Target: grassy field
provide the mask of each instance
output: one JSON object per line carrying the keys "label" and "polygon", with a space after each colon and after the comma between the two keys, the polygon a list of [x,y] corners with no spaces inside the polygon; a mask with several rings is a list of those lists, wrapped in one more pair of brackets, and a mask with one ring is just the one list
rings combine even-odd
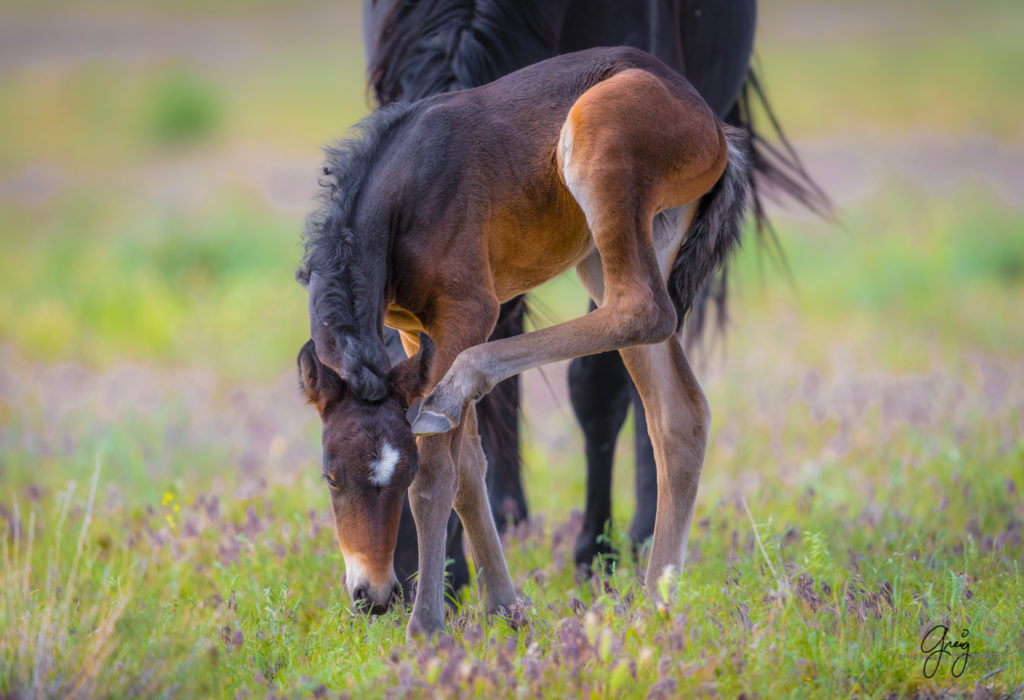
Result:
{"label": "grassy field", "polygon": [[[750,240],[734,264],[732,324],[695,358],[715,414],[685,576],[646,596],[628,555],[591,581],[577,581],[571,555],[584,493],[581,442],[566,397],[563,365],[527,374],[525,476],[533,518],[506,538],[506,558],[527,607],[521,629],[483,616],[477,591],[465,591],[444,640],[405,643],[405,610],[371,620],[350,611],[319,461],[319,421],[297,394],[293,358],[307,335],[304,292],[292,278],[322,145],[368,111],[356,4],[162,2],[124,8],[112,0],[85,11],[58,0],[12,3],[0,11],[0,482],[0,697],[580,696],[585,697],[1024,697],[1024,197],[1024,82],[1024,13],[1017,2],[764,2],[758,51],[770,94],[791,136],[839,205],[834,223],[780,207],[775,217],[790,277]],[[542,322],[566,318],[585,308],[578,283],[567,275],[536,296]],[[623,550],[633,504],[628,425],[616,478],[615,525],[607,535]],[[939,639],[936,625],[970,649],[939,657],[922,652]]]}

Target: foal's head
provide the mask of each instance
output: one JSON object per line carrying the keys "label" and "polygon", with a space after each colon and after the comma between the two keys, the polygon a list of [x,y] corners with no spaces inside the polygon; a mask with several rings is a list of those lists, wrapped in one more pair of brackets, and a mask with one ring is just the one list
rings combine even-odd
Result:
{"label": "foal's head", "polygon": [[405,414],[411,401],[419,395],[434,348],[426,336],[421,336],[421,352],[400,363],[386,373],[386,390],[382,396],[376,391],[371,400],[360,395],[353,384],[322,361],[313,340],[307,342],[298,355],[299,380],[308,402],[316,407],[322,421],[323,474],[330,491],[338,539],[345,561],[345,583],[352,602],[358,609],[376,614],[385,612],[396,599],[401,589],[394,572],[393,559],[404,495],[412,481],[418,466],[417,447]]}

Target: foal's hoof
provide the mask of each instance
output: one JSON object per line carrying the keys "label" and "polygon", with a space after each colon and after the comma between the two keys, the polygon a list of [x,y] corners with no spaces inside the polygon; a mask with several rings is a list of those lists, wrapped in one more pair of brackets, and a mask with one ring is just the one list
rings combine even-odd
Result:
{"label": "foal's hoof", "polygon": [[447,433],[456,427],[457,423],[445,415],[428,409],[421,409],[419,413],[412,423],[411,429],[414,435],[431,435]]}
{"label": "foal's hoof", "polygon": [[529,598],[519,598],[516,602],[507,607],[503,606],[499,606],[491,613],[501,618],[514,630],[519,630],[529,626],[529,621],[527,617],[527,611],[532,602]]}
{"label": "foal's hoof", "polygon": [[419,412],[411,426],[414,435],[432,435],[446,433],[457,427],[460,423],[462,410],[462,401],[453,395],[449,385],[447,389],[443,387],[438,387],[424,399]]}
{"label": "foal's hoof", "polygon": [[410,618],[406,630],[406,640],[410,642],[425,638],[428,639],[441,638],[445,636],[443,620],[439,623],[436,621],[420,621],[414,613]]}

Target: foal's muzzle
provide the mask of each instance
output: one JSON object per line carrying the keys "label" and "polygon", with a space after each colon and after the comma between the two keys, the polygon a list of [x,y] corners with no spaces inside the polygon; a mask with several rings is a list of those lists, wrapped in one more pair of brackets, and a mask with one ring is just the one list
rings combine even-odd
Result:
{"label": "foal's muzzle", "polygon": [[346,557],[346,563],[345,584],[354,609],[359,612],[374,615],[379,615],[388,611],[402,596],[402,589],[390,565],[386,571],[379,571],[375,576],[352,557]]}
{"label": "foal's muzzle", "polygon": [[372,615],[381,615],[385,613],[401,598],[402,592],[400,585],[396,581],[392,586],[390,591],[385,596],[373,595],[373,589],[367,584],[357,585],[351,592],[352,601],[356,611]]}

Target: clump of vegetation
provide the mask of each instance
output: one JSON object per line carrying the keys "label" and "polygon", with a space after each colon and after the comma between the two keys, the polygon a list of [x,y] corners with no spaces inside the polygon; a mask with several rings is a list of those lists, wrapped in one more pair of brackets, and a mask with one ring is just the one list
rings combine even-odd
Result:
{"label": "clump of vegetation", "polygon": [[[934,697],[1013,692],[1024,679],[1019,643],[1024,636],[1024,514],[1020,399],[1005,388],[1024,384],[1020,363],[980,357],[976,377],[859,371],[857,364],[813,371],[784,361],[788,348],[772,348],[770,323],[759,332],[748,326],[739,340],[764,349],[756,362],[733,366],[728,382],[709,382],[710,403],[718,409],[684,577],[664,581],[653,598],[637,582],[638,568],[618,527],[608,534],[623,554],[592,580],[578,581],[571,551],[579,525],[579,446],[550,444],[530,452],[526,483],[536,514],[506,537],[505,552],[524,605],[517,629],[482,614],[478,591],[465,590],[448,623],[449,636],[437,642],[405,642],[406,610],[371,619],[351,612],[342,583],[342,563],[318,466],[317,424],[290,380],[266,387],[220,387],[190,373],[125,368],[98,375],[61,367],[40,370],[12,356],[4,364],[26,380],[0,383],[0,415],[14,415],[1,427],[6,495],[0,513],[0,693],[72,696],[306,694],[491,697],[496,695],[629,697],[695,695],[789,697]],[[970,645],[970,657],[936,656],[927,671],[922,645],[937,626]],[[742,388],[757,385],[760,398],[752,403]],[[628,515],[631,501],[623,495],[615,505]]]}
{"label": "clump of vegetation", "polygon": [[220,124],[222,108],[215,86],[194,71],[176,70],[158,77],[151,93],[151,132],[155,141],[162,144],[179,145],[197,142],[213,134]]}

